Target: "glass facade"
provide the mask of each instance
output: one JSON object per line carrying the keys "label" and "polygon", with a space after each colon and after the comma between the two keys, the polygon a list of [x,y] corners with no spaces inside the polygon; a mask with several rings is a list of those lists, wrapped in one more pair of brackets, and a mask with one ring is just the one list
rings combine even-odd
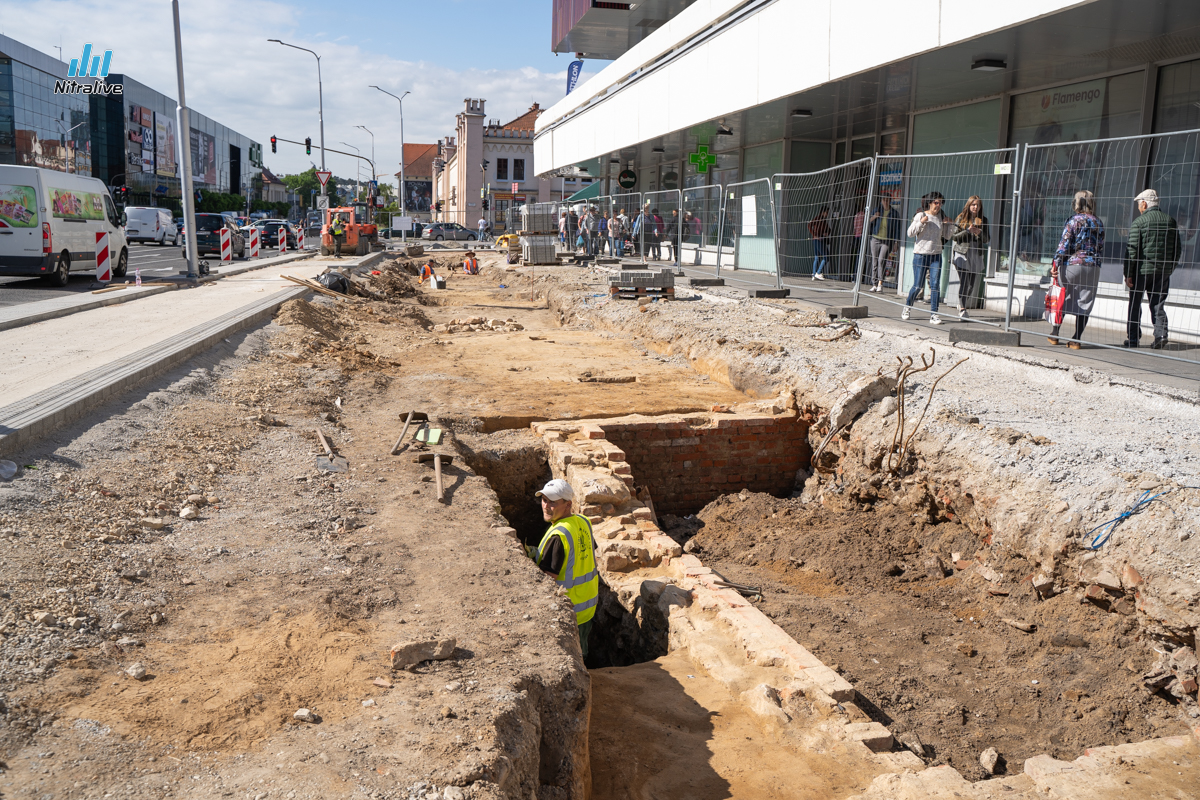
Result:
{"label": "glass facade", "polygon": [[[128,185],[133,204],[159,203],[180,197],[179,136],[176,101],[121,74],[110,74],[105,81],[110,85],[121,85],[122,95],[55,94],[55,82],[66,78],[67,64],[0,34],[0,164],[28,165],[97,177],[112,185]],[[191,109],[189,135],[192,148],[193,173],[196,186],[203,191],[243,194],[261,186],[261,145]]]}

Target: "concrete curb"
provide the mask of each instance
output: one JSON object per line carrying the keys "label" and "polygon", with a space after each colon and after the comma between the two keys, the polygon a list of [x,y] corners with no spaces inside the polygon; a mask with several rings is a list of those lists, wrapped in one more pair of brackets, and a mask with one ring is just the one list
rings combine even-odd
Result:
{"label": "concrete curb", "polygon": [[159,375],[208,349],[227,336],[271,316],[283,303],[306,294],[311,290],[297,286],[280,291],[124,357],[13,403],[0,409],[0,454],[8,454],[93,411],[105,400]]}
{"label": "concrete curb", "polygon": [[[0,310],[0,331],[2,331],[97,308],[118,304],[179,288],[177,285],[166,286],[136,287],[126,290],[96,297],[89,295],[73,295],[14,306]],[[25,312],[19,315],[12,313],[17,311]]]}
{"label": "concrete curb", "polygon": [[[74,295],[14,306],[0,310],[0,331],[7,330],[98,308],[123,303],[179,288],[187,288],[186,282],[167,286],[135,287],[96,298],[90,295]],[[296,253],[258,261],[217,274],[211,274],[200,279],[200,283],[212,282],[229,276],[312,257],[312,253],[296,251]],[[28,311],[19,315],[15,311]]]}

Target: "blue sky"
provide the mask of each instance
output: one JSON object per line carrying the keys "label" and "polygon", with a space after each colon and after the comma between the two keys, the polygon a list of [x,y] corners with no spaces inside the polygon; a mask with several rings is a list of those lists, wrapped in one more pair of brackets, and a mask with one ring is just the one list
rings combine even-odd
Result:
{"label": "blue sky", "polygon": [[[276,37],[322,54],[326,146],[343,150],[342,140],[370,154],[371,138],[355,126],[362,125],[373,131],[377,170],[389,176],[399,169],[399,104],[368,86],[375,83],[398,95],[411,91],[404,103],[404,130],[406,142],[432,142],[453,132],[455,116],[466,97],[486,98],[488,116],[506,121],[524,112],[535,101],[548,108],[565,94],[565,73],[571,58],[550,53],[550,0],[456,0],[332,3],[310,0],[180,0],[188,106],[264,144],[266,164],[281,175],[304,170],[311,164],[301,148],[283,148],[272,156],[268,141],[272,134],[291,139],[318,138],[316,62],[311,55],[265,41]],[[55,57],[60,43],[67,61],[87,42],[114,51],[112,68],[173,97],[176,93],[171,5],[167,0],[0,0],[4,5],[0,26],[4,34]],[[326,164],[339,175],[354,177],[354,159],[329,157]],[[591,62],[581,80],[604,66],[603,62]]]}

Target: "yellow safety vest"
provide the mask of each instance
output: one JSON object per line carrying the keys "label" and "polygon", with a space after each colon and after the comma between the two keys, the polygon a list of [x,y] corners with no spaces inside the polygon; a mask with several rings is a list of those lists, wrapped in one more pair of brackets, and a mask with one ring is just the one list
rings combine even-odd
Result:
{"label": "yellow safety vest", "polygon": [[554,536],[561,537],[566,555],[562,567],[556,578],[557,583],[565,589],[574,606],[578,626],[593,619],[598,604],[599,580],[594,553],[591,524],[585,517],[573,515],[554,522],[546,533],[536,551],[536,562],[541,562]]}

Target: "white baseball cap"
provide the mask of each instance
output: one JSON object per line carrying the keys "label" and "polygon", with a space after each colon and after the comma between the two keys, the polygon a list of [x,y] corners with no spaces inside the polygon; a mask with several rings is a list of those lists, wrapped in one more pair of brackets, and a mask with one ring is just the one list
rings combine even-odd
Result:
{"label": "white baseball cap", "polygon": [[569,500],[573,499],[574,495],[574,491],[568,482],[562,479],[552,479],[541,490],[535,493],[535,496],[542,497],[552,501]]}

